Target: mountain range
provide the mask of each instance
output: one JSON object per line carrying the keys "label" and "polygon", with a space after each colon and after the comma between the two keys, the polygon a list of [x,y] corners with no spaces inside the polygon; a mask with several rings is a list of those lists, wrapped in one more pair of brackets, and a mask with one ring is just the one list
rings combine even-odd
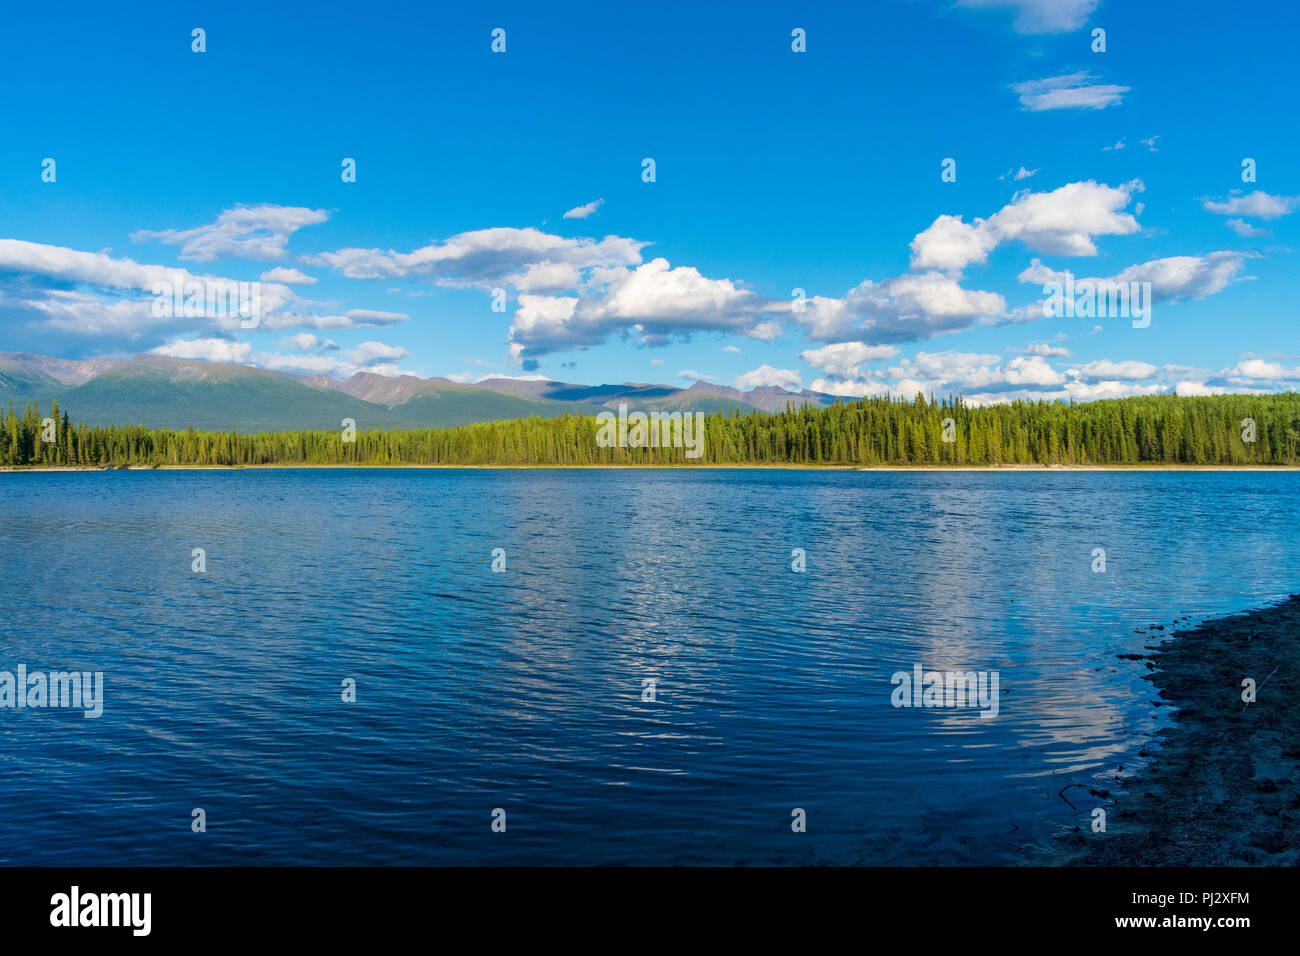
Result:
{"label": "mountain range", "polygon": [[804,390],[798,393],[772,386],[743,390],[700,381],[688,388],[638,383],[590,386],[546,380],[491,378],[472,384],[460,384],[443,377],[385,376],[363,371],[341,380],[324,375],[301,376],[246,365],[189,360],[146,354],[126,359],[69,360],[19,352],[0,352],[0,413],[11,403],[18,414],[32,400],[47,414],[54,399],[78,423],[251,432],[306,428],[336,429],[344,418],[352,418],[359,428],[443,427],[537,415],[547,417],[568,413],[594,415],[625,402],[633,411],[781,411],[788,405],[831,405],[835,396]]}

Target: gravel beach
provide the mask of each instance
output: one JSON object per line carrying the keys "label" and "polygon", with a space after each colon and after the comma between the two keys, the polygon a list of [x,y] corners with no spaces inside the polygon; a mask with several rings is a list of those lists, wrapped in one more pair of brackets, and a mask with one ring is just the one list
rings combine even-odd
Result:
{"label": "gravel beach", "polygon": [[[1065,865],[1148,866],[1296,865],[1300,857],[1300,726],[1297,721],[1298,663],[1300,656],[1300,598],[1299,594],[1277,605],[1207,622],[1178,633],[1150,655],[1150,678],[1162,699],[1176,709],[1174,723],[1159,733],[1148,749],[1150,761],[1107,806],[1106,833],[1074,832],[1059,839]],[[1255,702],[1243,702],[1246,677],[1256,682]]]}

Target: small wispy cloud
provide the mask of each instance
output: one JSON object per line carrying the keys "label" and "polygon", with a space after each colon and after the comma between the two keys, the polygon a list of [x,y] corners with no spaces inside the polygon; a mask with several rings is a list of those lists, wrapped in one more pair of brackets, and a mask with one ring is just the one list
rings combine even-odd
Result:
{"label": "small wispy cloud", "polygon": [[604,204],[603,198],[599,198],[593,201],[569,210],[563,214],[563,219],[585,219],[595,214],[599,207]]}
{"label": "small wispy cloud", "polygon": [[318,280],[314,277],[306,274],[296,268],[288,267],[276,267],[261,273],[260,280],[265,281],[282,283],[288,285],[309,285],[316,284]]}
{"label": "small wispy cloud", "polygon": [[1239,235],[1248,238],[1264,238],[1271,237],[1273,234],[1271,230],[1256,227],[1241,219],[1230,219],[1226,221],[1226,225]]}
{"label": "small wispy cloud", "polygon": [[1015,84],[1011,87],[1018,95],[1023,109],[1027,111],[1043,111],[1061,109],[1077,109],[1098,110],[1121,103],[1124,95],[1130,91],[1130,87],[1093,82],[1093,75],[1085,70],[1072,73]]}
{"label": "small wispy cloud", "polygon": [[1070,32],[1082,28],[1100,0],[959,0],[960,5],[978,8],[1012,8],[1015,12],[1012,29],[1021,34],[1041,34]]}
{"label": "small wispy cloud", "polygon": [[295,350],[303,353],[322,351],[331,351],[338,350],[338,345],[331,340],[322,338],[310,333],[299,333],[276,342],[278,348]]}
{"label": "small wispy cloud", "polygon": [[1024,353],[1029,356],[1036,356],[1046,358],[1068,358],[1072,355],[1069,350],[1063,347],[1044,342],[1045,343],[1032,343],[1024,349]]}
{"label": "small wispy cloud", "polygon": [[254,260],[274,260],[284,257],[289,238],[301,228],[325,222],[329,216],[327,210],[262,204],[250,206],[239,205],[221,212],[214,222],[190,229],[139,230],[130,234],[133,242],[156,240],[164,244],[181,246],[179,258],[207,263],[227,258],[240,258]]}
{"label": "small wispy cloud", "polygon": [[1224,201],[1204,200],[1204,208],[1217,214],[1235,216],[1247,216],[1268,220],[1285,216],[1300,207],[1300,196],[1271,195],[1263,191],[1258,190],[1249,194],[1232,196]]}

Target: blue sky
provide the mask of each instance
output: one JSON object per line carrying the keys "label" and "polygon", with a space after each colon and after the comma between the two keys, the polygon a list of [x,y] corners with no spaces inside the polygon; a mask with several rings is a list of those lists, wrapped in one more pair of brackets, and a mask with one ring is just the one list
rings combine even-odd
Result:
{"label": "blue sky", "polygon": [[[295,373],[541,376],[575,382],[778,384],[850,395],[960,392],[977,400],[1294,389],[1300,377],[1296,314],[1300,133],[1289,117],[1297,92],[1294,46],[1300,16],[1291,5],[1087,0],[903,0],[812,9],[804,4],[513,5],[451,10],[432,4],[318,4],[301,13],[239,3],[9,9],[0,39],[0,78],[6,91],[0,159],[0,347],[77,359],[148,352],[246,362]],[[1151,283],[1151,320],[1043,316],[1044,283],[1064,275]],[[157,316],[155,281],[259,280],[262,312],[256,329],[226,315]],[[343,158],[356,160],[356,182],[342,181]],[[505,53],[491,51],[493,29],[505,29]],[[806,53],[791,50],[794,29],[806,31]],[[193,52],[193,28],[205,30],[206,52]],[[655,159],[655,182],[643,181],[643,159]],[[1255,181],[1242,181],[1243,159],[1255,160]],[[947,158],[956,160],[955,182],[940,177]],[[1105,52],[1093,52],[1095,28],[1105,29]]]}

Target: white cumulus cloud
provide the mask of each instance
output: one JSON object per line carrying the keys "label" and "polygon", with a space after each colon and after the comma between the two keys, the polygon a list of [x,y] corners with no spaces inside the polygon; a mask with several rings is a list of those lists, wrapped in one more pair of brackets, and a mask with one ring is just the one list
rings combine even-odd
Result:
{"label": "white cumulus cloud", "polygon": [[1095,256],[1097,251],[1093,236],[1136,234],[1140,227],[1135,217],[1125,211],[1134,193],[1143,190],[1143,184],[1136,180],[1113,187],[1090,180],[1071,183],[1047,192],[1023,191],[990,217],[964,223],[960,216],[942,215],[911,241],[912,269],[935,269],[956,274],[972,263],[983,263],[991,251],[1004,243],[1017,241],[1040,253],[1068,256]]}
{"label": "white cumulus cloud", "polygon": [[765,364],[757,368],[742,374],[733,381],[736,388],[747,390],[761,386],[774,386],[786,388],[792,390],[802,389],[801,376],[797,370],[775,368]]}

